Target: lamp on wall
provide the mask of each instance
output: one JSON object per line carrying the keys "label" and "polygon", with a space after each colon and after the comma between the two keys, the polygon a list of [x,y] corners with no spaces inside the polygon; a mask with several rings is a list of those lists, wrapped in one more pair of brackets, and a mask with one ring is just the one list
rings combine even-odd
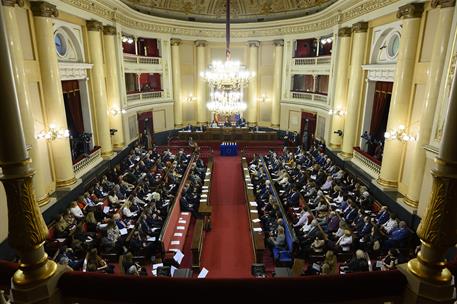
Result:
{"label": "lamp on wall", "polygon": [[339,136],[343,136],[343,131],[341,130],[337,130],[332,133],[334,133],[338,135]]}
{"label": "lamp on wall", "polygon": [[125,43],[132,44],[134,41],[135,40],[131,37],[126,36],[122,36],[122,42]]}
{"label": "lamp on wall", "polygon": [[328,43],[332,43],[332,38],[330,37],[326,38],[321,38],[321,44],[324,45]]}
{"label": "lamp on wall", "polygon": [[118,115],[119,114],[123,114],[127,113],[127,111],[123,109],[120,109],[116,107],[112,107],[110,110],[110,114],[114,117]]}
{"label": "lamp on wall", "polygon": [[263,103],[264,103],[270,99],[264,94],[262,94],[259,98],[258,96],[258,100],[262,102]]}
{"label": "lamp on wall", "polygon": [[395,129],[385,132],[384,136],[386,140],[398,140],[404,142],[409,142],[414,141],[417,139],[415,137],[407,133],[404,125],[400,125],[397,129]]}
{"label": "lamp on wall", "polygon": [[329,110],[329,115],[331,115],[344,116],[346,113],[347,112],[343,110],[341,106],[337,106],[336,108],[332,109]]}
{"label": "lamp on wall", "polygon": [[58,128],[55,124],[51,124],[48,131],[43,130],[39,132],[35,137],[39,140],[44,139],[53,141],[54,140],[58,139],[69,138],[70,134],[68,129]]}
{"label": "lamp on wall", "polygon": [[191,102],[196,100],[197,98],[192,95],[193,94],[189,94],[185,99],[186,102]]}

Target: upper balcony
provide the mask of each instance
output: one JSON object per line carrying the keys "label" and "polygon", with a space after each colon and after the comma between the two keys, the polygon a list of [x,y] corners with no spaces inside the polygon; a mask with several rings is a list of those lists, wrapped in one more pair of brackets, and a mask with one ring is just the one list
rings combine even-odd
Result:
{"label": "upper balcony", "polygon": [[154,100],[163,98],[162,75],[158,73],[143,73],[139,74],[135,73],[125,73],[125,81],[127,97],[127,104],[130,105],[139,103],[150,102],[154,102]]}
{"label": "upper balcony", "polygon": [[326,37],[303,39],[299,39],[294,42],[294,48],[292,56],[292,69],[299,69],[306,68],[312,66],[326,65],[330,65],[331,61],[332,50],[333,40],[330,35]]}
{"label": "upper balcony", "polygon": [[322,102],[327,103],[328,99],[329,75],[293,75],[291,81],[291,89],[290,96],[292,99],[296,99],[312,101],[322,103]]}
{"label": "upper balcony", "polygon": [[136,71],[140,70],[149,71],[158,71],[162,69],[162,60],[161,55],[160,44],[157,39],[136,37],[126,35],[122,35],[122,40],[123,56],[125,68],[127,71],[131,70],[131,71],[135,70]]}

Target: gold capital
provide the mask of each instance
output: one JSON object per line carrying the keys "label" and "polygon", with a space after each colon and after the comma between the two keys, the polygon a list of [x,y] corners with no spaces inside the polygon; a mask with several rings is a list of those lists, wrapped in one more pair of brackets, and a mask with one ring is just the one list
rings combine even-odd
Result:
{"label": "gold capital", "polygon": [[59,13],[55,5],[49,3],[44,1],[32,1],[34,2],[30,2],[32,12],[34,16],[41,17],[46,17],[48,18],[53,17],[58,17]]}
{"label": "gold capital", "polygon": [[2,5],[5,6],[9,6],[13,7],[17,4],[20,7],[24,6],[24,0],[2,0]]}
{"label": "gold capital", "polygon": [[358,22],[352,25],[352,31],[356,33],[360,33],[367,32],[368,28],[368,22]]}
{"label": "gold capital", "polygon": [[248,46],[251,47],[257,47],[257,49],[260,45],[260,41],[256,40],[251,40],[249,41],[248,42]]}
{"label": "gold capital", "polygon": [[278,40],[273,40],[273,44],[277,47],[280,46],[284,46],[284,40],[282,39],[276,39]]}
{"label": "gold capital", "polygon": [[171,38],[170,40],[170,44],[173,46],[179,46],[182,42],[182,40],[177,38]]}
{"label": "gold capital", "polygon": [[437,8],[435,7],[441,6],[441,8],[454,7],[455,5],[455,0],[432,0],[431,3],[431,7],[433,8]]}
{"label": "gold capital", "polygon": [[195,41],[194,42],[195,46],[198,47],[206,47],[208,42],[205,40],[197,40]]}
{"label": "gold capital", "polygon": [[103,26],[103,34],[106,35],[116,35],[116,27],[112,26]]}
{"label": "gold capital", "polygon": [[343,27],[338,30],[338,37],[350,37],[352,33],[352,31],[350,27]]}
{"label": "gold capital", "polygon": [[424,10],[424,3],[412,3],[399,7],[396,17],[400,19],[400,18],[404,19],[413,18],[421,18],[422,14]]}
{"label": "gold capital", "polygon": [[103,27],[102,23],[98,21],[94,20],[90,20],[86,22],[87,30],[90,31],[101,31]]}

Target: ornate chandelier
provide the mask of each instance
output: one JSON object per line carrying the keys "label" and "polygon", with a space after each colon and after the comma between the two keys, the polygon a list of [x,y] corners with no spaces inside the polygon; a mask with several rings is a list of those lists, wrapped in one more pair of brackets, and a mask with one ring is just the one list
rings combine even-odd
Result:
{"label": "ornate chandelier", "polygon": [[250,79],[254,77],[256,73],[248,71],[241,65],[239,61],[231,61],[230,40],[230,0],[226,0],[226,62],[217,61],[213,61],[208,70],[201,73],[201,75],[209,84],[211,88],[211,100],[207,105],[209,111],[225,114],[230,114],[242,112],[246,110],[247,106],[243,99],[242,89],[248,85]]}

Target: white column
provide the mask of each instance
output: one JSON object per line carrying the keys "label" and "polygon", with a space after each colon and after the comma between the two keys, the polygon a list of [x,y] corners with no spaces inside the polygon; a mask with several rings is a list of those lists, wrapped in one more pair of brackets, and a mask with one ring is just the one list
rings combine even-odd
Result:
{"label": "white column", "polygon": [[[407,126],[408,112],[411,95],[411,88],[413,84],[414,70],[416,53],[418,42],[421,19],[424,3],[412,3],[400,7],[397,13],[397,17],[403,19],[398,59],[397,61],[388,118],[387,127],[387,131],[397,129],[401,126]],[[386,138],[383,153],[383,160],[380,175],[377,181],[381,186],[390,187],[397,187],[401,165],[401,157],[405,143],[399,140],[387,140]]]}
{"label": "white column", "polygon": [[197,51],[197,104],[197,124],[203,124],[208,123],[208,113],[206,105],[207,100],[207,85],[205,81],[200,74],[207,69],[206,62],[206,51],[207,41],[203,40],[196,40],[195,44]]}
{"label": "white column", "polygon": [[352,25],[353,38],[350,75],[347,99],[347,111],[344,126],[344,135],[341,156],[346,157],[351,157],[356,137],[358,139],[357,128],[360,100],[361,98],[361,90],[363,78],[363,74],[362,65],[363,63],[367,38],[368,23],[364,22],[359,22]]}
{"label": "white column", "polygon": [[[35,30],[41,75],[42,85],[48,128],[52,124],[59,128],[68,129],[67,124],[60,74],[57,56],[56,52],[54,48],[53,17],[57,17],[58,13],[55,5],[39,1],[41,2],[31,2],[31,7],[34,17]],[[56,187],[65,187],[73,184],[77,181],[74,174],[69,140],[68,138],[52,140],[51,144],[52,156],[54,165],[56,182]]]}
{"label": "white column", "polygon": [[106,85],[104,68],[103,64],[104,64],[102,49],[101,34],[102,26],[101,22],[91,20],[86,22],[89,39],[89,45],[91,61],[93,65],[92,73],[90,79],[92,84],[94,100],[96,124],[97,138],[98,145],[101,147],[101,153],[103,157],[108,157],[113,154],[113,150],[110,136],[110,128],[108,116],[107,97]]}
{"label": "white column", "polygon": [[257,122],[257,115],[258,117],[257,109],[257,105],[258,71],[258,54],[260,43],[259,41],[248,41],[249,51],[249,65],[248,67],[249,71],[254,72],[255,76],[249,81],[248,96],[248,107],[247,120],[248,124],[253,124],[254,126]]}
{"label": "white column", "polygon": [[181,89],[182,91],[181,78],[180,55],[180,49],[179,47],[181,43],[181,39],[171,39],[170,43],[171,43],[172,68],[173,88],[174,103],[175,125],[177,128],[181,127],[183,123],[182,113],[183,109],[182,100]]}
{"label": "white column", "polygon": [[272,109],[272,119],[271,121],[272,127],[279,127],[280,123],[280,109],[281,95],[282,73],[282,69],[284,40],[280,39],[281,40],[274,40],[275,49],[274,60],[273,90]]}
{"label": "white column", "polygon": [[105,62],[106,74],[106,82],[108,103],[109,107],[108,112],[110,113],[109,118],[109,122],[110,128],[118,130],[112,137],[112,143],[114,148],[121,149],[125,146],[124,139],[122,118],[121,91],[119,84],[120,74],[118,68],[118,61],[116,57],[117,40],[116,37],[116,28],[112,26],[104,26],[103,29]]}
{"label": "white column", "polygon": [[[338,35],[338,41],[337,45],[338,49],[336,64],[336,71],[335,90],[333,104],[334,109],[340,109],[346,112],[347,104],[348,79],[349,62],[350,50],[351,34],[352,32],[350,27],[339,28]],[[335,148],[341,147],[343,137],[333,132],[344,129],[344,116],[341,116],[333,114],[332,119],[331,126],[330,147]]]}
{"label": "white column", "polygon": [[39,143],[36,138],[36,134],[42,130],[35,131],[33,111],[31,105],[32,102],[29,90],[29,82],[25,71],[25,67],[20,36],[15,9],[15,1],[3,1],[3,5],[5,24],[8,31],[8,42],[11,53],[12,64],[14,71],[14,75],[17,92],[24,134],[27,144],[31,146],[30,155],[36,172],[33,178],[33,183],[36,200],[40,206],[44,205],[49,202],[48,188],[44,179],[44,172],[50,171],[47,143]]}

